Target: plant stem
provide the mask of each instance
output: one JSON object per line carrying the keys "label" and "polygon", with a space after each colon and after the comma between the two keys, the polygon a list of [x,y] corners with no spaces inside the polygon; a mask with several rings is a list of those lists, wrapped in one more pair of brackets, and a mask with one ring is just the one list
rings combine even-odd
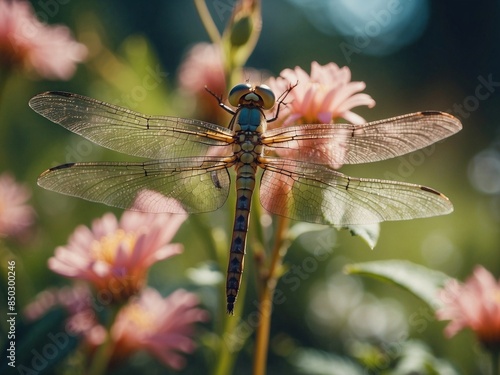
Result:
{"label": "plant stem", "polygon": [[99,346],[96,353],[93,358],[89,369],[88,374],[94,375],[98,375],[105,374],[108,366],[109,361],[111,358],[114,343],[112,339],[111,333],[111,329],[121,307],[121,305],[117,306],[112,306],[110,311],[110,315],[107,320],[106,327],[106,338],[103,344]]}
{"label": "plant stem", "polygon": [[201,20],[212,42],[212,43],[216,44],[220,43],[221,37],[219,32],[212,18],[204,0],[194,0],[195,5]]}
{"label": "plant stem", "polygon": [[238,326],[241,321],[240,318],[244,308],[245,296],[247,288],[245,283],[242,284],[238,294],[238,303],[235,304],[234,317],[224,313],[225,317],[224,328],[220,337],[221,339],[218,349],[219,353],[215,367],[214,375],[223,375],[232,373],[237,356],[245,344],[247,338],[243,337],[238,334]]}
{"label": "plant stem", "polygon": [[[4,113],[3,107],[5,106],[4,102],[6,93],[8,92],[7,90],[11,76],[10,75],[11,69],[6,68],[6,66],[3,71],[1,65],[0,67],[0,114]],[[0,117],[0,127],[5,128],[7,127],[2,124],[2,117]]]}
{"label": "plant stem", "polygon": [[281,272],[280,273],[283,258],[286,253],[283,246],[285,240],[289,219],[282,217],[278,217],[278,222],[275,240],[271,261],[267,275],[263,280],[262,290],[260,298],[259,324],[256,331],[256,336],[253,375],[265,375],[266,371],[267,357],[269,345],[270,328],[271,320],[273,297],[274,291]]}
{"label": "plant stem", "polygon": [[491,349],[492,367],[492,374],[495,375],[500,375],[500,350],[497,350],[496,348],[492,350]]}

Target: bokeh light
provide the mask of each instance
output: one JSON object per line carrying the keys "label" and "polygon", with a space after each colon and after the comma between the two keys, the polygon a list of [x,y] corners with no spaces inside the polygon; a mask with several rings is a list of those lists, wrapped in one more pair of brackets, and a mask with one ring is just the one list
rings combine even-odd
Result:
{"label": "bokeh light", "polygon": [[310,21],[317,29],[326,34],[340,34],[344,36],[352,48],[358,49],[367,54],[376,55],[386,55],[394,52],[418,39],[426,28],[429,16],[429,6],[427,0],[415,1],[405,0],[374,0],[369,2],[362,0],[341,0],[331,1],[327,0],[313,1],[289,0],[294,4],[304,10]]}
{"label": "bokeh light", "polygon": [[485,149],[477,154],[471,161],[469,165],[468,172],[469,179],[472,186],[480,192],[486,194],[500,194],[500,152],[494,149]]}

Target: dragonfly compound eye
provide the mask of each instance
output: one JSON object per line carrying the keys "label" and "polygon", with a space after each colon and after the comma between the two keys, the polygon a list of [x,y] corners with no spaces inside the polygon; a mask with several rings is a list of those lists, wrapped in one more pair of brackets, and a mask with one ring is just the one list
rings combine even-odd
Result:
{"label": "dragonfly compound eye", "polygon": [[262,100],[264,109],[270,109],[274,106],[275,102],[275,96],[271,88],[266,85],[258,85],[260,86],[256,86],[254,91]]}
{"label": "dragonfly compound eye", "polygon": [[228,98],[229,102],[232,106],[237,107],[240,103],[240,99],[244,96],[252,91],[252,87],[250,84],[246,83],[247,84],[239,84],[233,87],[230,92]]}

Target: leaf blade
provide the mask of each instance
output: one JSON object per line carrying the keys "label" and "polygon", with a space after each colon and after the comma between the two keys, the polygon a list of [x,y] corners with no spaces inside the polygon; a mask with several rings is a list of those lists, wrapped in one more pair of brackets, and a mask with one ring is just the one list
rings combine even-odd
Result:
{"label": "leaf blade", "polygon": [[438,297],[438,292],[451,277],[439,271],[433,270],[411,262],[403,260],[390,260],[388,261],[379,261],[351,264],[344,267],[344,271],[348,274],[354,274],[374,277],[396,285],[408,291],[423,301],[435,310],[442,306],[442,303]]}

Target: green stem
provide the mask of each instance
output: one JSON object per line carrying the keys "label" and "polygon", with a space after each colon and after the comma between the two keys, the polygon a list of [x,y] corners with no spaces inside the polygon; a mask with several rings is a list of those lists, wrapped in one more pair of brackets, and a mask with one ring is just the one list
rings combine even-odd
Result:
{"label": "green stem", "polygon": [[491,352],[492,362],[492,374],[495,375],[500,375],[500,350],[495,349],[490,351]]}
{"label": "green stem", "polygon": [[204,0],[194,0],[195,5],[201,20],[213,44],[219,44],[221,40],[221,36],[212,18]]}
{"label": "green stem", "polygon": [[218,262],[220,259],[220,252],[218,249],[218,245],[212,234],[213,230],[211,226],[205,224],[207,220],[198,216],[200,215],[190,215],[188,220],[193,227],[196,233],[204,233],[210,235],[205,236],[204,249],[206,250],[208,259]]}
{"label": "green stem", "polygon": [[5,66],[1,66],[0,64],[0,99],[4,98],[3,97],[3,93],[4,89],[6,86],[12,70]]}
{"label": "green stem", "polygon": [[[264,266],[266,262],[265,242],[264,229],[261,222],[262,214],[262,207],[258,199],[252,200],[251,213],[252,211],[251,218],[252,229],[249,235],[251,236],[252,240],[252,249],[251,249],[254,262],[253,261],[254,268],[256,272],[252,272],[254,277],[253,281],[256,286],[257,293],[260,297],[261,291],[262,272],[265,270]],[[254,196],[259,196],[260,192],[258,188],[254,192]]]}
{"label": "green stem", "polygon": [[256,335],[253,375],[266,375],[266,369],[270,332],[273,296],[277,282],[281,273],[281,266],[285,253],[283,245],[285,241],[289,219],[282,217],[278,217],[278,222],[274,246],[272,253],[271,261],[267,275],[263,281],[262,292],[260,296],[260,305],[259,324],[257,328]]}
{"label": "green stem", "polygon": [[[8,91],[7,92],[7,87],[9,84],[11,69],[5,68],[2,71],[2,67],[0,65],[0,114],[4,113],[3,107],[5,106],[4,102],[5,96]],[[2,123],[2,116],[0,116],[0,125],[1,127],[5,127]]]}
{"label": "green stem", "polygon": [[238,354],[243,347],[246,340],[244,337],[241,341],[235,342],[234,339],[238,324],[242,320],[238,318],[242,315],[242,313],[244,306],[246,290],[246,283],[242,283],[241,287],[238,294],[238,303],[235,304],[234,316],[232,316],[225,314],[225,320],[223,334],[222,333],[218,353],[219,353],[214,373],[216,375],[222,375],[231,374]]}
{"label": "green stem", "polygon": [[108,317],[106,327],[106,337],[105,341],[97,350],[93,358],[89,369],[88,374],[93,375],[98,375],[105,374],[113,351],[114,342],[113,342],[111,334],[111,329],[116,318],[122,306],[123,305],[111,306],[110,314]]}
{"label": "green stem", "polygon": [[[218,315],[218,319],[216,323],[216,330],[219,334],[220,340],[216,353],[217,353],[216,362],[212,373],[215,375],[224,375],[233,373],[234,366],[238,352],[242,349],[246,339],[240,339],[236,332],[238,327],[244,306],[246,290],[247,290],[246,283],[241,283],[238,295],[238,301],[235,305],[234,316],[230,316],[224,313]],[[218,247],[217,252],[217,260],[220,265],[221,269],[227,269],[228,253],[227,243],[223,243],[222,247]],[[228,201],[226,213],[234,214],[236,207],[236,200],[233,194]],[[221,288],[221,301],[224,301],[223,305],[225,306],[226,298],[226,288]],[[228,220],[228,225],[232,224],[232,220]]]}

